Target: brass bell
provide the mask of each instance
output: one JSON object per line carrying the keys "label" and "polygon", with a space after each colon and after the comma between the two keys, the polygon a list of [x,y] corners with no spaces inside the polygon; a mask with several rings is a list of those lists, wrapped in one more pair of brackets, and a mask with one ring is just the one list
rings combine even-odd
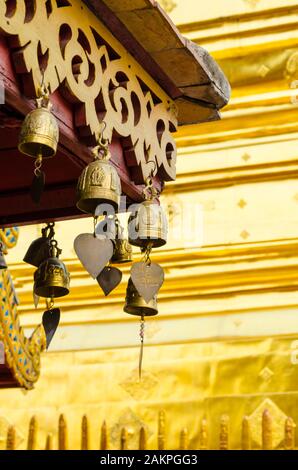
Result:
{"label": "brass bell", "polygon": [[130,277],[128,284],[126,295],[124,310],[126,313],[143,317],[150,316],[154,316],[158,314],[157,301],[157,295],[147,304],[144,299],[140,296]]}
{"label": "brass bell", "polygon": [[128,223],[129,243],[132,245],[145,248],[149,245],[152,247],[160,247],[166,244],[167,240],[167,232],[168,228],[166,215],[162,207],[152,200],[146,200],[140,205],[135,213],[130,216]]}
{"label": "brass bell", "polygon": [[39,297],[52,298],[62,297],[68,294],[69,292],[70,275],[64,263],[58,259],[59,253],[56,240],[51,240],[51,257],[41,263],[34,275],[34,294]]}
{"label": "brass bell", "polygon": [[[79,179],[77,189],[78,200],[77,205],[78,209],[86,213],[94,215],[99,215],[96,210],[98,206],[103,204],[107,205],[111,205],[113,209],[117,211],[120,203],[121,189],[121,182],[116,169],[108,162],[111,156],[108,146],[108,142],[101,140],[98,146],[94,148],[93,153],[94,157],[94,161],[89,164],[83,171]],[[107,208],[105,208],[105,212],[109,212]]]}
{"label": "brass bell", "polygon": [[54,235],[54,223],[49,223],[46,227],[42,229],[42,236],[32,242],[27,251],[23,259],[23,261],[34,266],[39,267],[40,264],[48,258],[50,257],[51,243],[51,239]]}
{"label": "brass bell", "polygon": [[42,158],[48,158],[52,157],[56,154],[59,137],[59,127],[56,119],[51,112],[51,106],[48,94],[43,92],[42,96],[37,101],[37,108],[29,113],[26,117],[23,123],[20,134],[18,147],[20,152],[35,158],[42,156]]}
{"label": "brass bell", "polygon": [[113,255],[111,259],[111,263],[114,264],[121,264],[128,263],[132,262],[132,248],[127,239],[116,239],[114,242],[114,250]]}
{"label": "brass bell", "polygon": [[5,260],[3,252],[4,250],[4,246],[2,242],[0,242],[0,270],[2,270],[7,269],[7,265]]}
{"label": "brass bell", "polygon": [[115,236],[113,240],[114,246],[114,250],[113,255],[111,259],[111,264],[121,264],[128,263],[132,262],[132,247],[129,243],[127,239],[124,238],[124,231],[117,216],[116,216],[114,220],[115,232]]}

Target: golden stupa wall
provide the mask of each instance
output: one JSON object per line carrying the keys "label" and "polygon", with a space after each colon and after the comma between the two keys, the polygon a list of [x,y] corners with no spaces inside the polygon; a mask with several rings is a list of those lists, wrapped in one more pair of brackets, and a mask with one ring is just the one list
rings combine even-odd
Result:
{"label": "golden stupa wall", "polygon": [[[249,416],[254,447],[261,447],[261,415],[266,408],[272,417],[273,447],[282,446],[285,419],[289,415],[298,423],[298,170],[297,145],[298,89],[297,0],[210,0],[205,4],[196,0],[162,0],[163,4],[184,35],[206,48],[220,64],[230,80],[233,91],[230,103],[219,122],[182,128],[177,135],[179,155],[177,182],[167,185],[162,201],[168,209],[171,231],[169,244],[155,253],[154,258],[165,267],[166,281],[160,295],[159,316],[147,322],[143,382],[138,383],[138,321],[122,311],[129,268],[125,268],[122,285],[106,299],[77,261],[72,246],[75,235],[93,230],[90,219],[58,223],[57,231],[72,278],[72,294],[56,304],[62,308],[62,322],[49,351],[43,356],[41,377],[34,391],[0,390],[0,446],[4,447],[8,424],[15,424],[18,448],[25,448],[29,419],[35,414],[39,423],[38,446],[43,447],[50,432],[57,447],[57,423],[62,412],[67,419],[70,448],[81,448],[80,424],[82,415],[88,415],[90,426],[90,448],[98,448],[100,426],[105,419],[109,429],[111,447],[118,447],[122,427],[127,427],[129,448],[137,448],[140,426],[146,427],[149,448],[156,448],[157,417],[160,410],[165,410],[167,418],[167,448],[177,448],[180,430],[187,428],[190,449],[199,447],[201,420],[207,419],[208,448],[218,448],[220,438],[218,430],[223,414],[230,417],[230,448],[241,448],[241,424],[243,416]],[[44,304],[34,311],[32,295],[32,269],[20,262],[29,243],[39,232],[40,228],[23,227],[17,247],[7,256],[20,300],[21,321],[28,331],[40,322]]]}

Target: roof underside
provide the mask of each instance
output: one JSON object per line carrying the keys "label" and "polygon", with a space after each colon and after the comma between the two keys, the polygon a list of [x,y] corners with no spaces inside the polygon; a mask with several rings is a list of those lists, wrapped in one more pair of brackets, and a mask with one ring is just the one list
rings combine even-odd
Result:
{"label": "roof underside", "polygon": [[219,119],[219,109],[226,105],[230,96],[230,86],[224,74],[206,50],[184,38],[156,0],[84,0],[84,1],[113,34],[164,89],[172,99],[176,100],[178,107],[178,117],[179,125],[183,125]]}

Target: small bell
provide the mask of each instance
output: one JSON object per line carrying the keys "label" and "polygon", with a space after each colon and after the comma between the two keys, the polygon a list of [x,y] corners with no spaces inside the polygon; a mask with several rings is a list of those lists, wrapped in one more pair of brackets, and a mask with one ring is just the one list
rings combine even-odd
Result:
{"label": "small bell", "polygon": [[49,223],[46,227],[42,229],[42,236],[32,242],[27,251],[23,259],[23,261],[34,266],[39,267],[40,264],[48,258],[50,257],[51,244],[51,240],[54,235],[54,223]]}
{"label": "small bell", "polygon": [[162,207],[155,201],[157,197],[157,190],[153,187],[151,177],[146,182],[146,187],[143,193],[144,195],[145,201],[140,204],[136,212],[131,215],[128,222],[129,232],[129,244],[143,248],[145,248],[150,245],[152,247],[160,247],[166,244],[167,240],[167,232],[168,228],[166,215]]}
{"label": "small bell", "polygon": [[63,297],[69,293],[69,289],[70,275],[64,263],[58,259],[59,254],[59,250],[57,246],[57,242],[55,240],[51,240],[50,258],[41,263],[34,275],[34,294],[40,297],[51,298]]}
{"label": "small bell", "polygon": [[113,255],[111,259],[111,264],[121,264],[128,263],[132,262],[132,248],[127,239],[116,239],[114,243],[114,251]]}
{"label": "small bell", "polygon": [[108,141],[104,141],[101,139],[98,146],[94,148],[93,153],[94,157],[94,161],[89,164],[83,171],[79,179],[77,189],[78,198],[77,207],[83,212],[94,215],[100,215],[97,211],[97,206],[104,204],[108,206],[111,205],[113,209],[117,211],[120,203],[121,189],[121,182],[116,169],[108,162],[111,156],[108,145]]}
{"label": "small bell", "polygon": [[0,270],[2,270],[7,269],[7,265],[5,260],[3,252],[4,250],[4,246],[2,242],[0,242]]}
{"label": "small bell", "polygon": [[132,262],[132,246],[129,244],[128,240],[124,238],[123,229],[120,224],[119,219],[116,217],[115,219],[116,233],[115,239],[113,240],[114,244],[114,250],[113,255],[111,259],[111,264],[121,264],[128,263]]}
{"label": "small bell", "polygon": [[18,148],[20,152],[31,157],[35,158],[35,164],[34,175],[30,191],[30,195],[32,200],[35,204],[39,204],[42,196],[45,185],[45,174],[42,170],[43,159],[52,157],[56,154],[59,137],[59,127],[56,119],[51,112],[51,104],[49,98],[49,90],[42,84],[39,98],[36,100],[37,104],[37,108],[29,113],[26,117],[23,123],[20,134]]}
{"label": "small bell", "polygon": [[154,316],[158,314],[157,301],[157,295],[152,300],[147,303],[145,301],[139,294],[133,283],[131,279],[129,279],[127,289],[125,302],[124,311],[132,315],[136,315],[142,317]]}
{"label": "small bell", "polygon": [[49,91],[42,87],[41,95],[37,100],[37,108],[29,113],[26,117],[24,121],[21,129],[18,148],[22,153],[35,158],[42,156],[42,158],[48,158],[52,157],[56,154],[59,137],[59,127],[56,119],[51,112],[51,104],[49,100]]}

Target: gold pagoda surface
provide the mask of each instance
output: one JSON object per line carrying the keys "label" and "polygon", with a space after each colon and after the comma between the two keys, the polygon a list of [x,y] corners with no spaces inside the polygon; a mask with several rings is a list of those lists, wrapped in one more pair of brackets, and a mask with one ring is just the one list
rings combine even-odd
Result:
{"label": "gold pagoda surface", "polygon": [[[71,295],[56,304],[62,308],[62,321],[49,351],[43,355],[41,376],[33,392],[0,390],[0,447],[5,448],[7,430],[10,424],[15,424],[18,448],[26,448],[29,419],[35,414],[39,422],[38,446],[44,447],[47,434],[52,433],[57,446],[57,419],[62,412],[67,419],[70,448],[81,448],[80,424],[82,415],[87,414],[91,428],[90,448],[98,448],[100,427],[104,419],[111,430],[110,447],[117,447],[122,427],[128,427],[130,448],[136,448],[140,426],[146,427],[149,448],[156,448],[157,417],[160,410],[166,410],[168,428],[167,448],[175,448],[181,428],[188,428],[190,448],[199,445],[201,420],[205,418],[208,424],[208,448],[219,448],[218,428],[223,415],[230,416],[230,448],[241,448],[241,424],[243,416],[247,416],[251,424],[254,448],[261,448],[260,418],[267,408],[273,417],[273,448],[282,446],[285,419],[289,415],[298,424],[298,224],[297,143],[298,91],[297,2],[293,0],[211,0],[206,4],[192,0],[164,0],[160,3],[166,8],[184,35],[206,48],[220,64],[232,85],[232,99],[222,114],[222,122],[181,127],[176,136],[178,148],[177,181],[167,185],[162,197],[170,222],[170,241],[165,247],[156,251],[153,258],[165,267],[166,280],[160,294],[158,317],[147,322],[143,382],[138,384],[138,322],[122,312],[129,267],[125,268],[122,284],[106,299],[76,259],[72,246],[76,234],[91,230],[92,223],[87,219],[57,224],[57,238],[63,247],[63,257],[71,272]],[[20,262],[30,241],[39,234],[40,227],[22,227],[18,245],[6,256],[20,301],[21,322],[28,336],[40,321],[44,304],[34,311],[32,295],[32,269]]]}

